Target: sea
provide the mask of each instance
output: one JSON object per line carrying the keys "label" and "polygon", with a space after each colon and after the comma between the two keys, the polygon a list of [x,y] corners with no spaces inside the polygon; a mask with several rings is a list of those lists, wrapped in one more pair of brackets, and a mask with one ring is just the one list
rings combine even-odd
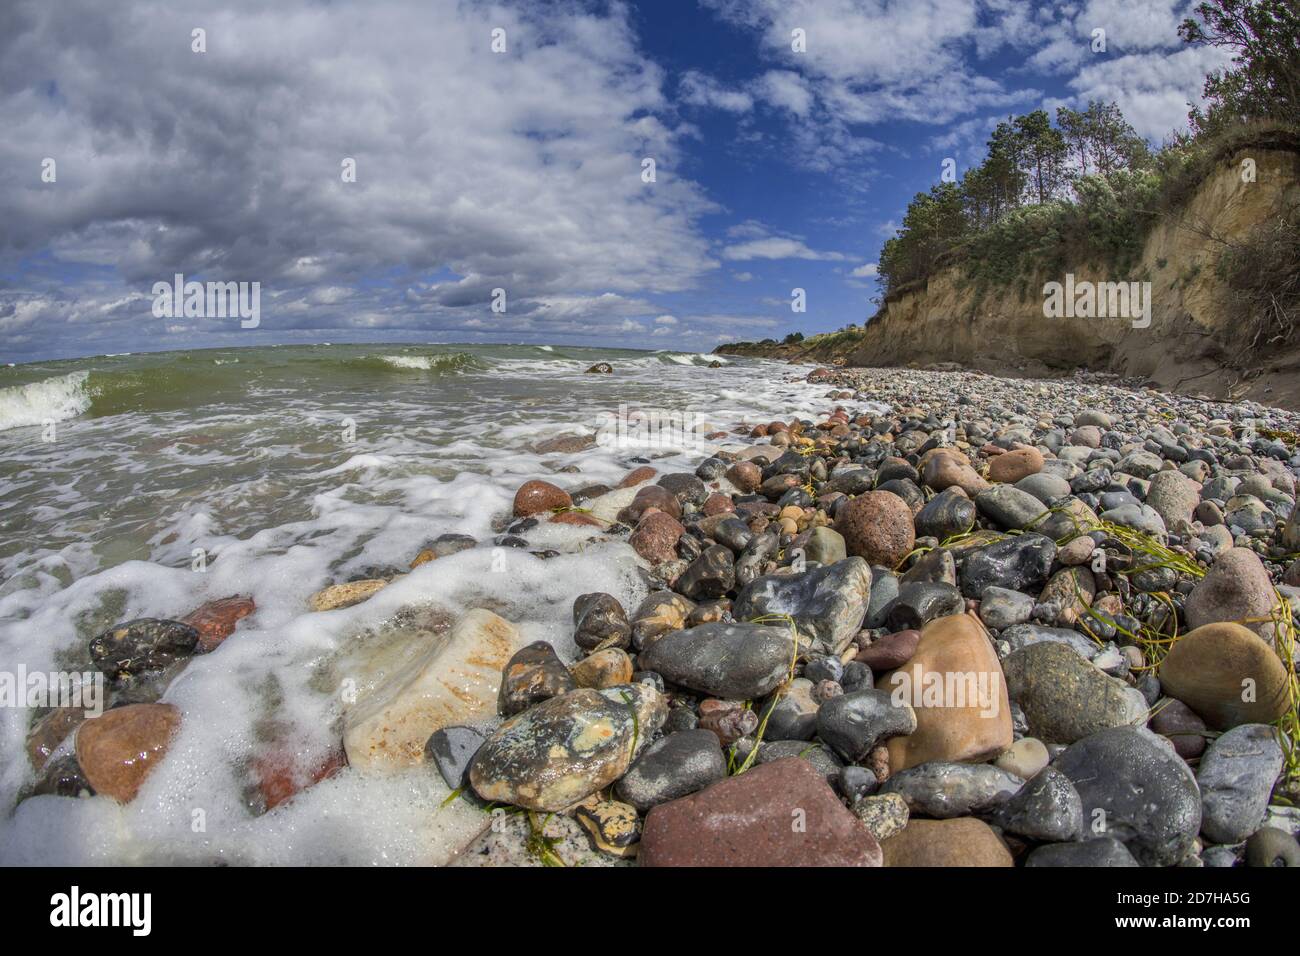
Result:
{"label": "sea", "polygon": [[[0,864],[308,864],[409,865],[446,863],[484,825],[483,810],[453,795],[429,765],[381,775],[346,768],[264,813],[254,798],[258,761],[280,760],[306,776],[340,746],[339,675],[356,671],[382,679],[468,608],[487,607],[516,624],[527,641],[548,640],[567,661],[575,656],[571,603],[582,592],[609,591],[631,612],[648,590],[643,568],[625,539],[595,528],[545,523],[525,532],[527,548],[499,547],[518,486],[537,477],[571,490],[598,483],[613,486],[642,461],[662,472],[692,470],[714,449],[745,440],[705,436],[771,420],[824,415],[835,403],[795,365],[703,354],[525,345],[318,345],[124,354],[0,367],[0,672],[87,671],[89,641],[102,630],[132,618],[178,618],[211,599],[250,595],[258,607],[216,651],[193,658],[162,696],[182,710],[181,730],[135,800],[123,806],[105,797],[29,796],[36,777],[24,745],[34,712],[28,707],[0,706]],[[353,608],[313,613],[307,601],[326,585],[406,567],[424,545],[446,532],[473,536],[480,546],[420,566]],[[546,450],[558,436],[591,436],[597,442],[581,450]],[[586,372],[603,361],[612,373]]]}

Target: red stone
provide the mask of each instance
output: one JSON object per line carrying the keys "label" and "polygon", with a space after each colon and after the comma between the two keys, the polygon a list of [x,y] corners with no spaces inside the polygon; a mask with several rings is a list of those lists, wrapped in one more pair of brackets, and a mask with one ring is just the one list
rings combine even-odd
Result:
{"label": "red stone", "polygon": [[885,635],[860,650],[855,659],[871,668],[874,673],[897,669],[907,663],[915,653],[920,641],[920,631],[909,629]]}
{"label": "red stone", "polygon": [[253,759],[252,768],[255,781],[267,812],[289,800],[297,794],[326,779],[348,765],[342,747],[332,749],[323,755],[305,757],[286,748],[274,749]]}
{"label": "red stone", "polygon": [[163,758],[181,722],[180,710],[173,705],[161,703],[127,705],[109,710],[99,717],[88,720],[78,728],[75,746],[77,760],[85,777],[95,792],[125,803],[133,799],[149,773]]}
{"label": "red stone", "polygon": [[735,512],[735,506],[730,496],[719,493],[709,495],[702,507],[703,513],[707,516]]}
{"label": "red stone", "polygon": [[200,637],[196,650],[200,653],[208,653],[220,645],[235,629],[238,621],[254,612],[255,604],[251,597],[233,596],[207,602],[181,619],[182,623],[186,624],[198,630]]}
{"label": "red stone", "polygon": [[645,516],[637,525],[629,540],[634,549],[642,557],[653,564],[658,564],[676,558],[676,543],[686,529],[672,516],[661,511],[653,511]]}
{"label": "red stone", "polygon": [[567,492],[545,481],[532,480],[523,484],[516,493],[513,504],[513,512],[516,517],[525,517],[541,512],[572,506],[572,501]]}
{"label": "red stone", "polygon": [[842,804],[822,775],[801,757],[786,757],[719,781],[703,791],[653,807],[646,818],[638,860],[642,866],[881,866],[883,857],[880,845],[860,821]]}
{"label": "red stone", "polygon": [[602,522],[593,516],[579,511],[566,511],[555,514],[550,522],[570,525],[602,527]]}
{"label": "red stone", "polygon": [[656,470],[649,466],[640,466],[629,472],[619,484],[618,488],[627,488],[635,486],[653,478],[657,475]]}

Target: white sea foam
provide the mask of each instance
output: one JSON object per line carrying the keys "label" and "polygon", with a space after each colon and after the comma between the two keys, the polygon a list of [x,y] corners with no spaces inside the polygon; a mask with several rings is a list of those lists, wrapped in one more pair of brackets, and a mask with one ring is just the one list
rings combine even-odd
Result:
{"label": "white sea foam", "polygon": [[48,421],[64,421],[82,414],[91,407],[91,398],[87,386],[89,371],[80,371],[22,385],[0,389],[0,431],[21,427],[42,425]]}

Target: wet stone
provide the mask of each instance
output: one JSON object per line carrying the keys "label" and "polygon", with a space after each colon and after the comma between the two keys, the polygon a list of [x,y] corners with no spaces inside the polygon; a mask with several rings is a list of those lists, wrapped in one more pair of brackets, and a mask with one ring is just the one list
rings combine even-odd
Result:
{"label": "wet stone", "polygon": [[127,676],[160,670],[195,653],[201,636],[198,630],[179,621],[143,618],[117,625],[94,638],[90,643],[90,655],[95,664],[111,682]]}

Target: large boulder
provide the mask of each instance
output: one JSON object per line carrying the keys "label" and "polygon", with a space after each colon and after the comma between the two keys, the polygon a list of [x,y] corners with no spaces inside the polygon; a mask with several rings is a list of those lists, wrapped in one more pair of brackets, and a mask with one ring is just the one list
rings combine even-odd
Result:
{"label": "large boulder", "polygon": [[1121,681],[1106,674],[1064,644],[1045,641],[1032,644],[1014,652],[1002,662],[1010,698],[1020,705],[1026,716],[1031,734],[1047,742],[1068,744],[1105,728],[1140,723],[1149,709],[1140,692]]}
{"label": "large boulder", "polygon": [[912,510],[902,498],[887,491],[871,491],[845,502],[836,514],[835,527],[844,538],[849,555],[865,558],[870,564],[879,564],[889,568],[895,568],[913,548],[915,540]]}
{"label": "large boulder", "polygon": [[490,717],[495,711],[503,668],[524,642],[514,625],[488,610],[475,609],[466,613],[447,636],[430,633],[420,658],[391,675],[369,693],[345,709],[343,720],[344,746],[349,765],[363,769],[395,769],[424,762],[426,742],[436,729]]}
{"label": "large boulder", "polygon": [[890,692],[899,703],[908,703],[916,713],[917,729],[910,735],[889,740],[889,767],[896,771],[934,760],[957,761],[982,761],[992,758],[1012,744],[1012,724],[1004,676],[987,634],[976,618],[964,614],[940,618],[924,626],[917,649],[906,666],[881,676],[876,687]]}

